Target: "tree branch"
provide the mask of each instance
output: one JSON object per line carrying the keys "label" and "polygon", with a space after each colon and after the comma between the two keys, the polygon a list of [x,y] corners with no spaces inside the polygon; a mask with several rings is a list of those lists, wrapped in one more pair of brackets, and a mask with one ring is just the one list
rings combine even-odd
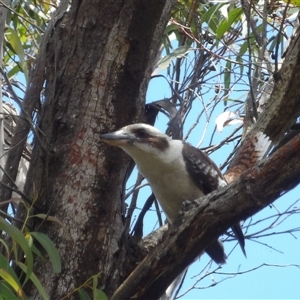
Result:
{"label": "tree branch", "polygon": [[[298,26],[286,52],[286,58],[283,63],[280,71],[274,77],[274,88],[263,112],[243,141],[230,165],[230,167],[225,176],[227,182],[231,182],[236,179],[246,170],[251,167],[264,156],[266,156],[271,146],[277,145],[285,134],[291,127],[295,123],[295,119],[299,116],[300,108],[300,103],[299,99],[300,95],[299,83],[300,79],[300,28]],[[268,137],[271,143],[265,143],[266,148],[256,142],[262,143],[264,142],[262,134]],[[251,149],[257,153],[250,154]],[[248,159],[250,155],[251,159]]]}
{"label": "tree branch", "polygon": [[232,225],[256,213],[277,199],[282,193],[295,187],[300,182],[300,133],[288,143],[281,148],[270,157],[246,172],[236,181],[230,185],[197,200],[200,206],[185,213],[167,232],[163,237],[161,242],[138,266],[118,289],[110,300],[129,299],[157,299],[167,287],[189,264],[193,262],[202,251]]}

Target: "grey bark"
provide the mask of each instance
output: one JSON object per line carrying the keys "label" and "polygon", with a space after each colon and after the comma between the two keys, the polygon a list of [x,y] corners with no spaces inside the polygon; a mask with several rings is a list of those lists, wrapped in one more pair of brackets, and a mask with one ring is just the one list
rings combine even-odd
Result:
{"label": "grey bark", "polygon": [[[123,179],[129,159],[118,150],[112,150],[99,143],[99,134],[110,131],[126,124],[142,120],[144,111],[145,94],[164,29],[167,23],[173,1],[163,0],[149,1],[72,1],[70,9],[55,22],[43,43],[45,47],[45,68],[40,70],[45,87],[42,109],[39,114],[39,124],[40,134],[36,139],[25,189],[27,195],[38,199],[36,203],[37,210],[59,218],[65,224],[64,228],[47,221],[40,224],[36,221],[31,225],[32,229],[46,232],[55,243],[59,251],[63,265],[61,274],[53,274],[49,262],[37,260],[35,270],[51,299],[59,299],[67,295],[71,297],[72,292],[94,274],[100,279],[98,287],[110,295],[121,283],[138,260],[138,252],[133,250],[125,227],[124,210],[124,201],[122,193]],[[41,298],[29,282],[24,291],[33,299]],[[38,60],[35,68],[39,68]]]}

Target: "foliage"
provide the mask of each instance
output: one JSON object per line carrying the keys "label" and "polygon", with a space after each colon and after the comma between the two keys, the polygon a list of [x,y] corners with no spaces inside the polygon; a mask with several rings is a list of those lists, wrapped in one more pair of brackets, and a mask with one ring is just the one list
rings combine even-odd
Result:
{"label": "foliage", "polygon": [[[258,1],[250,10],[246,5],[242,6],[240,1],[223,2],[217,3],[212,1],[202,2],[199,6],[197,1],[181,1],[173,8],[173,14],[165,33],[163,56],[158,63],[155,74],[167,68],[167,80],[172,87],[173,92],[169,99],[182,107],[180,114],[184,124],[186,120],[194,102],[200,101],[206,113],[206,121],[208,122],[213,111],[218,103],[222,101],[228,110],[232,110],[239,115],[245,114],[245,102],[239,99],[246,99],[246,94],[251,86],[251,93],[254,98],[259,98],[269,78],[274,70],[278,69],[279,59],[287,42],[287,38],[291,33],[293,23],[284,20],[295,20],[298,9],[290,8],[285,12],[286,4],[277,2],[269,6],[266,1]],[[216,97],[211,98],[213,90]],[[197,119],[194,124],[199,124]],[[247,20],[251,21],[251,27]]]}
{"label": "foliage", "polygon": [[[8,8],[8,13],[6,22],[8,26],[5,31],[5,40],[6,44],[3,59],[3,67],[7,73],[8,78],[11,80],[20,80],[15,78],[20,78],[19,73],[23,74],[28,84],[31,68],[36,56],[47,24],[51,17],[51,11],[54,11],[56,6],[56,1],[47,0],[38,2],[28,0],[30,1],[13,1]],[[21,92],[23,89],[21,83],[19,83]]]}
{"label": "foliage", "polygon": [[[191,141],[199,147],[218,158],[222,170],[226,170],[242,138],[255,123],[273,87],[272,78],[280,68],[297,16],[299,9],[279,1],[251,1],[251,7],[244,1],[179,1],[173,9],[172,15],[165,32],[161,54],[152,78],[153,84],[166,81],[171,90],[168,96],[163,95],[163,100],[155,99],[160,107],[160,111],[168,117],[169,128],[165,131],[175,133],[178,127],[181,132],[175,136]],[[294,209],[299,204],[299,199],[258,220],[252,218],[243,225],[248,240],[256,241],[259,237],[278,234],[288,231],[299,231],[299,228],[284,230],[276,227],[283,223],[280,216],[296,216]],[[195,271],[199,278],[193,287],[202,289],[213,286],[226,279],[230,278],[230,274],[214,278],[211,284],[203,280],[218,272],[208,263],[203,269]],[[137,198],[138,209],[145,210],[142,200],[149,192],[142,192],[139,176],[134,185],[126,197],[133,200],[127,206],[134,207]],[[163,217],[157,206],[149,212],[149,219],[144,220],[144,225],[159,214],[157,227],[162,224]],[[143,223],[138,219],[132,227],[132,233],[138,235]],[[227,136],[222,140],[217,133],[217,126],[219,131],[225,130]],[[232,233],[228,232],[222,238],[226,241],[232,241]],[[175,104],[176,111],[163,104],[169,101]],[[225,126],[240,124],[231,130]],[[147,200],[147,207],[151,206]],[[130,187],[135,183],[130,182]],[[224,157],[225,151],[228,156]]]}
{"label": "foliage", "polygon": [[[53,243],[47,236],[39,232],[29,232],[21,231],[15,226],[10,224],[0,216],[0,230],[5,234],[1,240],[2,244],[6,250],[6,257],[0,254],[0,275],[1,279],[0,284],[5,292],[2,295],[2,288],[1,293],[2,299],[27,299],[21,287],[30,279],[33,282],[43,299],[49,299],[43,287],[33,271],[34,254],[43,257],[39,249],[41,246],[48,255],[53,268],[54,272],[59,273],[61,269],[61,265],[58,252]],[[17,276],[15,269],[11,266],[18,266],[20,269]]]}
{"label": "foliage", "polygon": [[[211,137],[205,148],[210,154],[227,144],[232,145],[232,150],[224,160],[221,168],[224,169],[229,163],[242,136],[257,119],[262,101],[265,96],[264,92],[270,84],[269,78],[280,69],[281,59],[299,9],[280,1],[252,1],[251,6],[243,1],[210,1],[180,0],[174,6],[170,20],[163,37],[162,54],[153,73],[153,80],[163,77],[170,87],[170,96],[166,100],[170,101],[178,108],[174,115],[167,109],[161,109],[171,120],[178,122],[182,138],[187,139],[193,136],[199,140],[198,146],[202,145],[206,134]],[[9,7],[6,23],[3,68],[8,80],[1,89],[6,100],[16,106],[22,106],[22,100],[45,29],[57,5],[57,1],[33,1],[13,1]],[[54,272],[60,273],[60,262],[57,250],[49,238],[40,232],[30,232],[25,223],[33,217],[54,221],[63,226],[61,221],[47,215],[31,216],[28,208],[28,216],[20,231],[15,225],[13,218],[0,219],[0,229],[6,234],[1,241],[7,256],[0,255],[0,290],[3,299],[27,299],[21,288],[28,280],[32,281],[44,299],[48,299],[45,290],[33,272],[34,256],[42,257],[40,247],[47,253]],[[220,128],[236,123],[243,124],[243,128],[237,128],[221,142],[216,142],[216,130],[208,131],[208,125],[220,115],[220,107],[228,113],[218,126]],[[90,278],[81,286],[71,291],[69,295],[77,292],[81,299],[89,299],[86,288],[92,291],[94,299],[106,299],[104,293],[97,288],[97,275]],[[140,189],[134,188],[128,193],[127,198],[132,194],[137,197]],[[246,230],[250,230],[256,224],[249,219]],[[290,215],[294,212],[289,206],[283,214]],[[128,206],[134,210],[136,206],[133,200]],[[253,236],[258,238],[262,232],[256,231]],[[191,114],[191,110],[197,110],[199,115]],[[231,232],[225,238],[231,240]],[[196,131],[204,132],[201,137]],[[272,218],[280,218],[275,213]],[[141,225],[137,221],[135,229]],[[295,1],[290,4],[299,5]],[[129,218],[133,215],[128,213]]]}

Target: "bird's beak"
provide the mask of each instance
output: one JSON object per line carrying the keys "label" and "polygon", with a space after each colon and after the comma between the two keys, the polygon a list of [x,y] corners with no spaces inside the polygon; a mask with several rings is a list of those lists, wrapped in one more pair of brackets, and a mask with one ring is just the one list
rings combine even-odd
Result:
{"label": "bird's beak", "polygon": [[101,135],[100,136],[101,140],[106,143],[110,145],[117,146],[121,147],[122,146],[126,144],[131,144],[134,142],[134,138],[122,130],[121,130]]}

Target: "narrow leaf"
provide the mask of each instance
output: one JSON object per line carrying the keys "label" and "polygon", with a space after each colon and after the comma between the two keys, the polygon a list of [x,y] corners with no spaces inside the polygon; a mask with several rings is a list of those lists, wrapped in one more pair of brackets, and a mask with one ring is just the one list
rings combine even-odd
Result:
{"label": "narrow leaf", "polygon": [[14,241],[15,242],[20,245],[20,246],[24,252],[26,257],[27,270],[26,277],[25,281],[27,281],[33,269],[33,255],[31,250],[22,232],[14,226],[11,225],[7,222],[1,216],[0,218],[0,230],[2,230],[6,232]]}
{"label": "narrow leaf", "polygon": [[0,269],[0,277],[4,279],[4,281],[8,283],[23,300],[24,298],[24,294],[21,287],[7,271],[3,269]]}
{"label": "narrow leaf", "polygon": [[213,32],[215,34],[219,25],[219,23],[221,20],[219,11],[224,4],[225,3],[219,3],[215,5],[214,5],[206,12],[205,12],[201,18],[201,22],[203,23],[207,23],[209,27],[209,31]]}
{"label": "narrow leaf", "polygon": [[232,10],[231,10],[228,15],[228,19],[223,19],[217,30],[216,34],[218,39],[222,38],[226,31],[227,32],[231,28],[232,24],[238,20],[242,13],[242,8],[236,8]]}
{"label": "narrow leaf", "polygon": [[[229,93],[230,86],[231,80],[231,61],[227,61],[226,66],[224,73],[224,85],[225,93],[224,97],[225,99],[224,98],[225,101],[227,97]],[[226,100],[225,103],[225,105],[227,104]]]}
{"label": "narrow leaf", "polygon": [[61,227],[65,228],[65,226],[63,222],[56,217],[45,214],[40,213],[40,214],[33,215],[30,217],[37,217],[41,219],[54,222],[58,223]]}
{"label": "narrow leaf", "polygon": [[95,300],[97,299],[97,294],[96,292],[97,288],[98,280],[97,276],[93,276],[93,298]]}
{"label": "narrow leaf", "polygon": [[15,295],[12,291],[5,283],[0,281],[0,297],[3,297],[0,299],[11,300],[20,300],[20,298]]}
{"label": "narrow leaf", "polygon": [[80,289],[79,288],[78,292],[80,300],[91,300],[89,296],[84,290]]}
{"label": "narrow leaf", "polygon": [[19,57],[20,61],[20,62],[24,61],[25,54],[24,53],[24,49],[21,42],[19,37],[16,31],[10,27],[9,26],[6,30],[6,35],[5,35],[8,41],[15,52],[15,54]]}
{"label": "narrow leaf", "polygon": [[164,34],[165,34],[169,35],[170,33],[179,29],[180,28],[179,25],[175,24],[171,24],[167,26],[164,32]]}
{"label": "narrow leaf", "polygon": [[44,234],[40,232],[32,232],[31,234],[42,246],[46,251],[50,259],[53,269],[55,273],[60,273],[61,271],[61,263],[60,259],[59,254],[54,244],[50,239],[49,237]]}
{"label": "narrow leaf", "polygon": [[8,71],[7,75],[10,80],[12,77],[14,77],[14,75],[21,71],[21,69],[19,65],[15,65],[10,71]]}
{"label": "narrow leaf", "polygon": [[[29,278],[33,283],[43,298],[45,300],[49,300],[49,299],[43,287],[40,282],[36,276],[32,271]],[[27,274],[28,268],[24,264],[20,262],[16,262],[19,267]]]}
{"label": "narrow leaf", "polygon": [[13,279],[17,284],[18,286],[22,286],[21,285],[18,278],[13,269],[10,265],[8,260],[1,254],[0,255],[0,268],[6,271]]}
{"label": "narrow leaf", "polygon": [[13,50],[18,57],[19,59],[19,65],[21,68],[25,76],[27,82],[28,82],[29,76],[27,62],[23,59],[25,59],[25,54],[23,46],[19,36],[15,30],[10,27],[9,26],[6,30],[6,37]]}
{"label": "narrow leaf", "polygon": [[168,67],[172,60],[183,56],[190,51],[190,49],[189,45],[183,45],[185,46],[181,46],[176,49],[171,53],[163,57],[157,64],[158,67],[157,68],[154,72],[153,74],[157,74],[161,71]]}
{"label": "narrow leaf", "polygon": [[101,290],[97,289],[95,289],[94,294],[95,295],[94,300],[108,300],[108,298],[105,293]]}

